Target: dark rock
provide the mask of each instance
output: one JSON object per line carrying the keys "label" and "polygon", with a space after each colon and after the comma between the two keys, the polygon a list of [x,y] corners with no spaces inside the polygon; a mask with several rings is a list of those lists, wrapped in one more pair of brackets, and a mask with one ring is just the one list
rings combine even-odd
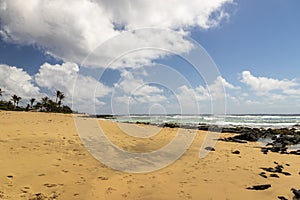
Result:
{"label": "dark rock", "polygon": [[218,140],[229,142],[242,143],[247,143],[247,141],[236,139],[232,137],[228,137],[230,138],[220,139]]}
{"label": "dark rock", "polygon": [[259,175],[264,178],[267,178],[267,176],[265,172],[261,172]]}
{"label": "dark rock", "polygon": [[298,155],[300,155],[300,152],[298,151],[290,151],[289,154]]}
{"label": "dark rock", "polygon": [[283,196],[278,196],[278,199],[283,200],[289,200]]}
{"label": "dark rock", "polygon": [[287,176],[291,176],[292,175],[288,172],[280,172],[283,174]]}
{"label": "dark rock", "polygon": [[[283,169],[284,169],[283,165],[281,165],[277,164],[274,168],[270,167],[266,168],[260,168],[265,171],[274,173],[279,173],[283,174],[287,176],[288,176],[292,175],[288,172],[284,172]],[[270,176],[273,177],[277,177],[277,176],[276,174],[274,175],[271,174]]]}
{"label": "dark rock", "polygon": [[252,142],[256,142],[260,137],[259,135],[252,132],[249,132],[242,134],[232,137],[236,139],[244,140]]}
{"label": "dark rock", "polygon": [[150,122],[144,122],[136,121],[136,125],[137,124],[150,125]]}
{"label": "dark rock", "polygon": [[283,168],[283,166],[281,165],[277,165],[275,168],[277,172],[281,173]]}
{"label": "dark rock", "polygon": [[272,152],[276,152],[283,151],[287,149],[285,144],[277,142],[278,143],[273,143],[272,146],[271,150]]}
{"label": "dark rock", "polygon": [[292,188],[291,190],[295,196],[293,197],[297,198],[300,198],[300,190],[299,190]]}
{"label": "dark rock", "polygon": [[270,177],[278,178],[280,177],[276,174],[270,174]]}
{"label": "dark rock", "polygon": [[261,152],[264,152],[262,153],[267,154],[269,150],[268,148],[261,148]]}
{"label": "dark rock", "polygon": [[275,169],[271,167],[267,168],[260,168],[263,169],[264,171],[271,172],[277,172],[276,169]]}
{"label": "dark rock", "polygon": [[233,154],[240,154],[240,151],[236,150],[231,153]]}
{"label": "dark rock", "polygon": [[175,123],[164,123],[163,127],[175,128],[179,128],[181,126],[179,124]]}
{"label": "dark rock", "polygon": [[205,147],[205,150],[210,151],[214,151],[216,150],[212,147]]}
{"label": "dark rock", "polygon": [[264,184],[262,185],[255,185],[251,187],[247,187],[246,189],[253,190],[265,190],[271,187],[271,184]]}
{"label": "dark rock", "polygon": [[205,124],[199,123],[198,128],[198,130],[201,130],[208,131],[209,125]]}

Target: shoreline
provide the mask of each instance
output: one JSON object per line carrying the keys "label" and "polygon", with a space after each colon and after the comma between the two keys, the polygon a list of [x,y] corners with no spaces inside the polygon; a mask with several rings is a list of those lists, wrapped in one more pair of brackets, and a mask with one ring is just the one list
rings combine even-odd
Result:
{"label": "shoreline", "polygon": [[[137,174],[118,171],[111,169],[92,157],[82,143],[78,136],[72,115],[49,113],[0,112],[0,159],[1,163],[0,178],[0,198],[5,199],[19,199],[23,200],[54,199],[135,199],[145,200],[156,199],[261,199],[275,199],[281,196],[291,200],[294,196],[290,188],[299,189],[300,165],[299,155],[283,154],[272,152],[265,154],[261,152],[260,146],[258,142],[236,143],[219,140],[214,148],[205,158],[199,158],[199,151],[208,132],[196,129],[197,134],[192,144],[182,156],[172,164],[155,172]],[[100,125],[104,128],[112,142],[127,151],[135,152],[150,151],[161,148],[173,138],[179,128],[161,128],[159,133],[152,137],[146,139],[129,136],[121,130],[118,123],[106,120],[99,120]],[[137,131],[136,126],[141,126],[151,130],[156,127],[134,124],[126,125]],[[268,184],[272,186],[264,190],[255,190],[255,186]],[[237,134],[222,133],[221,138],[233,137]],[[193,130],[183,129],[184,133],[188,134]]]}

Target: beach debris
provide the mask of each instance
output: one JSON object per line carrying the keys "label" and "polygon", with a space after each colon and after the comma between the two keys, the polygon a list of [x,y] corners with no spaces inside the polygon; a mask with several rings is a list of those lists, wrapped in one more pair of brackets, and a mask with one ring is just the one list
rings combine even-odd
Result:
{"label": "beach debris", "polygon": [[231,153],[233,154],[240,154],[240,151],[238,150],[236,150]]}
{"label": "beach debris", "polygon": [[251,190],[265,190],[271,187],[271,184],[264,184],[262,185],[255,185],[251,187],[247,187],[246,189]]}
{"label": "beach debris", "polygon": [[278,199],[283,200],[288,200],[286,197],[282,196],[278,196]]}
{"label": "beach debris", "polygon": [[296,188],[291,188],[291,190],[293,193],[294,194],[294,198],[299,199],[300,199],[300,190],[294,189]]}

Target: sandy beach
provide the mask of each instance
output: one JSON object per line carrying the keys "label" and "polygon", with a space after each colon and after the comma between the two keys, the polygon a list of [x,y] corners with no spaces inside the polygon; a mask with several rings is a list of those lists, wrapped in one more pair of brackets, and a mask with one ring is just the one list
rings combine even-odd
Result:
{"label": "sandy beach", "polygon": [[[154,172],[137,174],[118,171],[111,169],[92,157],[82,143],[77,133],[72,115],[47,113],[6,112],[0,111],[0,199],[9,199],[13,200],[22,199],[60,199],[64,200],[73,199],[105,199],[109,200],[128,199],[146,200],[159,199],[266,199],[274,200],[281,196],[292,199],[294,195],[289,189],[294,188],[299,188],[300,168],[300,161],[299,156],[274,153],[263,154],[256,142],[244,144],[218,141],[215,147],[215,151],[210,152],[205,158],[199,159],[199,150],[206,134],[204,131],[198,131],[194,141],[182,157],[169,166]],[[99,120],[99,124],[105,131],[112,142],[127,151],[136,152],[155,150],[167,144],[174,136],[178,129],[164,128],[155,136],[148,138],[136,138],[124,134],[115,122]],[[288,172],[292,175],[277,174],[280,177],[270,177],[270,172],[265,172],[266,178],[258,175],[264,171],[260,168],[275,167],[274,161],[284,167],[284,171]],[[270,188],[260,191],[245,189],[252,186],[261,184],[271,184]],[[137,125],[133,124],[127,124],[134,130]],[[227,137],[232,134],[222,134],[222,137]],[[237,149],[240,154],[233,154]],[[150,129],[156,129],[152,126],[146,127]],[[188,134],[190,130],[183,130]]]}

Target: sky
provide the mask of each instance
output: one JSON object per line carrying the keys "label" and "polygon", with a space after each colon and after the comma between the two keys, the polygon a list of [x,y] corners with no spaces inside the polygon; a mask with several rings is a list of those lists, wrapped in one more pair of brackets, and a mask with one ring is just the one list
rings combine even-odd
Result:
{"label": "sky", "polygon": [[31,97],[38,99],[44,96],[54,97],[56,90],[64,91],[66,98],[64,103],[81,112],[111,114],[155,114],[178,113],[189,114],[220,113],[239,114],[274,113],[291,114],[300,113],[300,24],[300,2],[296,0],[192,0],[188,1],[168,0],[157,2],[146,0],[139,1],[107,0],[55,0],[51,1],[41,0],[0,0],[0,88],[4,91],[2,99],[7,100],[14,94],[22,97],[22,104],[26,105]]}

